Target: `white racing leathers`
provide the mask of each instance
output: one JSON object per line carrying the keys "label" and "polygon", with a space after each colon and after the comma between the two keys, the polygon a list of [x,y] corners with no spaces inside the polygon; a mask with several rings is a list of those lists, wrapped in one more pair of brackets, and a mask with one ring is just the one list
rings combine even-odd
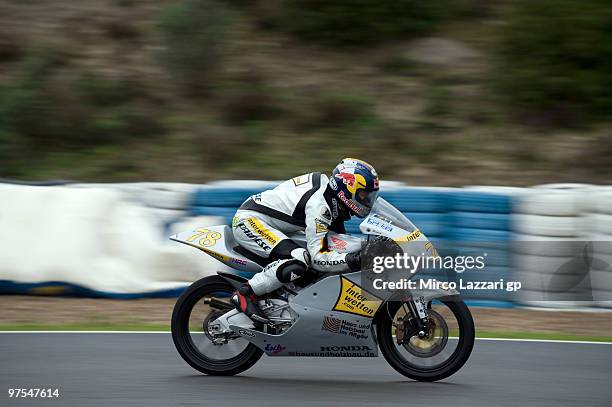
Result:
{"label": "white racing leathers", "polygon": [[[345,260],[347,254],[328,250],[326,236],[329,230],[343,232],[343,219],[336,201],[325,193],[328,183],[328,177],[319,173],[311,173],[296,177],[280,184],[276,188],[252,196],[244,202],[234,217],[232,224],[235,239],[243,247],[258,256],[274,260],[248,282],[255,294],[259,295],[273,291],[300,277],[300,266],[304,272],[309,266],[315,270],[329,272],[342,272],[350,270]],[[298,231],[304,231],[308,249],[306,251],[286,236]]]}

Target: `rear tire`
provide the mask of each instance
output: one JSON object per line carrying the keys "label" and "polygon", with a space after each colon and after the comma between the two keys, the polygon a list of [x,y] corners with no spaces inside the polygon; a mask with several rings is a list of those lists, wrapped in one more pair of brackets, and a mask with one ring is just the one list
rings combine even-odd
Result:
{"label": "rear tire", "polygon": [[383,312],[377,324],[377,338],[381,352],[388,363],[401,374],[414,380],[431,382],[444,379],[457,372],[467,361],[472,351],[475,339],[475,330],[473,321],[470,311],[461,298],[457,296],[452,296],[439,301],[448,307],[456,319],[459,330],[459,337],[457,345],[452,354],[441,364],[430,368],[417,366],[409,363],[399,352],[394,343],[393,330],[393,317],[401,306],[401,302],[390,302],[384,305],[387,309],[380,310]]}
{"label": "rear tire", "polygon": [[[194,306],[206,296],[221,293],[230,294],[236,290],[222,277],[216,275],[203,278],[193,283],[178,299],[173,311],[171,327],[173,341],[178,352],[187,363],[195,369],[205,374],[226,376],[238,374],[252,367],[263,355],[263,351],[249,343],[244,350],[237,355],[228,359],[212,359],[203,354],[195,345],[191,337],[189,326],[190,317]],[[203,315],[203,320],[207,316]]]}

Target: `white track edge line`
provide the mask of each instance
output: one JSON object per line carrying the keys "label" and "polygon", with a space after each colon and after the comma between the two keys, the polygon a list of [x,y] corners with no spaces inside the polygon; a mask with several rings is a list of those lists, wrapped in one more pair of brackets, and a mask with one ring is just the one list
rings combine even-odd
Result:
{"label": "white track edge line", "polygon": [[[77,331],[79,330],[71,331],[52,330],[48,331],[0,331],[0,334],[170,334],[170,331]],[[588,344],[612,345],[612,342],[598,341],[565,340],[543,339],[510,338],[497,338],[477,337],[476,340],[483,341],[496,341],[519,342],[529,342],[552,343]]]}

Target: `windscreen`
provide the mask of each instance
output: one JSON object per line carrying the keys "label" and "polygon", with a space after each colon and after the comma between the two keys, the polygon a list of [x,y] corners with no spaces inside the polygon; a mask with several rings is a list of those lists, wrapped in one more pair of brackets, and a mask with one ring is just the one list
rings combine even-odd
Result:
{"label": "windscreen", "polygon": [[392,205],[382,198],[378,197],[371,211],[369,216],[375,218],[392,223],[390,224],[409,232],[416,230],[416,227],[408,218]]}

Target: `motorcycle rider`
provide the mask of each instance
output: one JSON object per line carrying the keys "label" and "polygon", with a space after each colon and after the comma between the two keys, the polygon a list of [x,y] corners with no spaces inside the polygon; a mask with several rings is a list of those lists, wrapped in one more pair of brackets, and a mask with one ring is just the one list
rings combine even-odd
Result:
{"label": "motorcycle rider", "polygon": [[[233,234],[239,245],[245,249],[241,252],[248,257],[251,253],[266,259],[269,263],[231,296],[231,302],[254,321],[268,322],[257,304],[257,297],[274,291],[283,285],[305,277],[308,269],[326,272],[346,272],[359,270],[361,261],[360,252],[350,253],[340,253],[329,248],[327,242],[327,232],[345,233],[344,223],[354,215],[363,218],[368,215],[378,195],[379,183],[376,171],[369,163],[353,158],[344,158],[334,169],[330,178],[323,174],[316,172],[298,176],[282,183],[275,188],[249,197],[241,206],[232,221]],[[305,231],[307,250],[301,247],[286,235],[298,231]]]}

